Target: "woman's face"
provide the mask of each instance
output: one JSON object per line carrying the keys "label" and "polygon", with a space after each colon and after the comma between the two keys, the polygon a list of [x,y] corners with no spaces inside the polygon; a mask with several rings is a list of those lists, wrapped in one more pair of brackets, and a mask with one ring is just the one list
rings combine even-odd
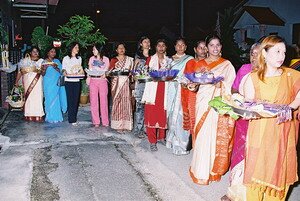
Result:
{"label": "woman's face", "polygon": [[207,54],[207,49],[205,43],[206,42],[200,42],[198,46],[196,47],[198,48],[194,48],[195,53],[198,57],[205,58]]}
{"label": "woman's face", "polygon": [[79,52],[79,45],[77,43],[72,50],[73,55],[74,54],[78,54]]}
{"label": "woman's face", "polygon": [[55,58],[56,54],[56,50],[53,48],[48,52],[47,56],[48,54],[48,58],[52,59]]}
{"label": "woman's face", "polygon": [[275,68],[281,67],[285,59],[286,49],[286,47],[284,43],[278,43],[272,47],[268,49],[268,51],[263,50],[263,55],[265,59],[265,61],[267,65],[267,67],[277,67]]}
{"label": "woman's face", "polygon": [[167,50],[166,44],[163,42],[159,42],[156,46],[156,52],[161,54],[165,54],[166,52],[166,48]]}
{"label": "woman's face", "polygon": [[151,46],[150,45],[150,40],[147,38],[143,40],[141,44],[140,42],[140,44],[142,48],[142,50],[147,49],[149,50]]}
{"label": "woman's face", "polygon": [[213,39],[208,43],[208,47],[207,45],[209,55],[216,56],[220,56],[221,51],[222,47],[221,43],[220,43],[219,39]]}
{"label": "woman's face", "polygon": [[95,46],[94,46],[92,51],[94,56],[96,56],[100,53],[99,52]]}
{"label": "woman's face", "polygon": [[30,53],[31,57],[34,58],[38,58],[39,56],[39,52],[35,47]]}
{"label": "woman's face", "polygon": [[116,51],[118,55],[124,55],[126,50],[124,45],[122,44],[120,44],[120,46],[119,44],[116,50]]}
{"label": "woman's face", "polygon": [[177,41],[175,46],[175,50],[177,54],[184,54],[186,50],[187,47],[184,41],[180,40],[178,41]]}
{"label": "woman's face", "polygon": [[250,55],[250,63],[253,65],[251,66],[256,66],[257,62],[258,53],[259,51],[259,47],[257,46],[251,50]]}

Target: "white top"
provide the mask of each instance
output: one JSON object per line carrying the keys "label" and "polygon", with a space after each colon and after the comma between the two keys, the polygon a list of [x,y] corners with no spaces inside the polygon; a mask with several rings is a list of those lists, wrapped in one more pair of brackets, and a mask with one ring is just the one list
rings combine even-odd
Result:
{"label": "white top", "polygon": [[[78,58],[74,57],[70,58],[69,56],[65,56],[63,59],[62,64],[62,68],[64,71],[65,69],[67,74],[76,74],[78,72],[79,68],[82,68],[82,59],[79,55]],[[81,79],[75,78],[69,78],[65,77],[65,81],[70,82],[79,82],[80,80]]]}

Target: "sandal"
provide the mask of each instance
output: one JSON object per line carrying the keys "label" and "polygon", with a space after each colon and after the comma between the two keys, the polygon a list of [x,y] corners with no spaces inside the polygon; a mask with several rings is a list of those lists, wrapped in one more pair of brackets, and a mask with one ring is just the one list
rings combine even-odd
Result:
{"label": "sandal", "polygon": [[150,149],[152,152],[157,151],[158,151],[157,146],[156,144],[150,144]]}

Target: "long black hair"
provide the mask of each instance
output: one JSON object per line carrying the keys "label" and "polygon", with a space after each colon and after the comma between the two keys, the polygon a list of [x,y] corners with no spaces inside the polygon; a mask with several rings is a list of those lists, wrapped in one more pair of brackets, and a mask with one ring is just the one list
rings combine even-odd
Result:
{"label": "long black hair", "polygon": [[104,53],[104,49],[102,45],[100,44],[94,44],[93,47],[95,47],[97,49],[98,53],[99,54],[101,59],[103,59]]}
{"label": "long black hair", "polygon": [[[79,47],[80,50],[80,46],[78,42],[72,42],[68,47],[68,52],[67,52],[69,57],[72,58],[72,51],[73,49],[77,44]],[[79,53],[74,56],[78,59]]]}
{"label": "long black hair", "polygon": [[56,53],[56,58],[57,56],[57,52],[58,52],[56,48],[52,46],[51,46],[49,47],[45,50],[44,60],[45,59],[49,58],[48,57],[48,52],[49,54],[50,50],[54,49]]}
{"label": "long black hair", "polygon": [[[143,59],[148,59],[144,56],[143,52],[142,45],[141,46],[142,42],[146,39],[149,39],[150,41],[149,37],[145,36],[142,36],[139,41],[138,44],[138,48],[136,54],[138,57],[138,58]],[[150,54],[150,49],[149,51],[149,56]]]}

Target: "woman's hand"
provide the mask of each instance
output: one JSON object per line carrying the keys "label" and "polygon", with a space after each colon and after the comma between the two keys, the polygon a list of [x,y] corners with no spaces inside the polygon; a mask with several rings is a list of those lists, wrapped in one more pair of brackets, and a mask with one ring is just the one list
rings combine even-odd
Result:
{"label": "woman's hand", "polygon": [[87,85],[90,85],[90,77],[87,77],[86,82]]}
{"label": "woman's hand", "polygon": [[198,90],[199,86],[199,84],[195,83],[191,83],[187,84],[187,89],[189,89],[191,91],[196,92]]}

